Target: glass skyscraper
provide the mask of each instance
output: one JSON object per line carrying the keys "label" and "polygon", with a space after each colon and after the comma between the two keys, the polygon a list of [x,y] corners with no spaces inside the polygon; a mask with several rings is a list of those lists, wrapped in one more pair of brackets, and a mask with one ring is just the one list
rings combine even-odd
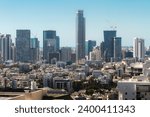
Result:
{"label": "glass skyscraper", "polygon": [[122,50],[121,41],[121,37],[114,37],[114,59],[117,63],[117,61],[121,61],[122,57]]}
{"label": "glass skyscraper", "polygon": [[59,44],[60,46],[59,42],[60,44],[59,36],[56,36],[56,31],[54,30],[45,30],[47,31],[43,31],[43,59],[47,61],[48,63],[49,59],[49,53],[54,53],[59,51]]}
{"label": "glass skyscraper", "polygon": [[76,17],[76,61],[78,62],[80,60],[85,58],[85,19],[83,14],[83,10],[78,10]]}
{"label": "glass skyscraper", "polygon": [[39,43],[38,38],[31,38],[30,43],[30,49],[31,57],[31,61],[32,63],[36,63],[39,59]]}
{"label": "glass skyscraper", "polygon": [[110,61],[112,57],[113,59],[114,56],[114,37],[116,37],[116,30],[106,30],[108,31],[104,31],[104,57],[106,61]]}
{"label": "glass skyscraper", "polygon": [[30,30],[17,30],[16,33],[16,60],[22,62],[30,62],[31,58],[29,57],[31,57],[30,54]]}

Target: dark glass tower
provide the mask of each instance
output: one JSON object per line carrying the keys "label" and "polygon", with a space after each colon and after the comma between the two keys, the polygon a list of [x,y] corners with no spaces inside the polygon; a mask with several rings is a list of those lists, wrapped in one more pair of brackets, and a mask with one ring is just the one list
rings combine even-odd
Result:
{"label": "dark glass tower", "polygon": [[49,54],[50,53],[52,53],[56,51],[56,31],[52,30],[45,30],[47,31],[43,31],[43,59],[47,60],[48,62]]}
{"label": "dark glass tower", "polygon": [[121,41],[121,37],[114,37],[114,59],[117,63],[117,61],[121,61],[122,55],[122,50]]}
{"label": "dark glass tower", "polygon": [[78,10],[76,18],[76,61],[79,62],[79,60],[86,58],[85,57],[85,19],[83,14],[83,10]]}
{"label": "dark glass tower", "polygon": [[30,57],[30,30],[17,30],[16,33],[16,60],[22,62],[30,62],[31,58]]}
{"label": "dark glass tower", "polygon": [[104,31],[104,55],[105,61],[110,61],[112,57],[113,59],[114,56],[114,37],[116,37],[116,30],[106,30],[108,31]]}

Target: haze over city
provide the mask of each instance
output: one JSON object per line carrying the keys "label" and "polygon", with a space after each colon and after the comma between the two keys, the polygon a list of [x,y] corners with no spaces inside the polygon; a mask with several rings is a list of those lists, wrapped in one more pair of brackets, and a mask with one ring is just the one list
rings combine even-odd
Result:
{"label": "haze over city", "polygon": [[0,29],[1,33],[6,34],[11,34],[13,41],[15,41],[16,35],[16,29],[30,29],[33,37],[35,36],[39,38],[41,48],[43,44],[42,41],[42,36],[43,30],[56,30],[58,35],[60,36],[60,42],[61,46],[70,46],[75,47],[75,19],[77,10],[80,9],[84,10],[84,15],[86,19],[86,40],[96,40],[98,45],[103,39],[103,30],[109,30],[114,29],[110,27],[118,27],[114,30],[117,30],[117,34],[122,37],[122,46],[132,46],[134,37],[140,37],[145,39],[145,45],[148,46],[150,45],[149,38],[150,38],[149,34],[149,30],[150,24],[149,25],[150,18],[149,13],[150,9],[149,5],[150,1],[146,0],[142,1],[136,0],[82,0],[26,0],[1,0],[0,15],[1,13]]}

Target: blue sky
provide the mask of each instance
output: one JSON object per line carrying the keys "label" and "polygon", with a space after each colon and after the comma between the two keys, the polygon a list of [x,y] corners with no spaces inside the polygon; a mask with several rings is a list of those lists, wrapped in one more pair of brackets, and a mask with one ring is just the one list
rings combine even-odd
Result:
{"label": "blue sky", "polygon": [[122,36],[122,45],[127,46],[132,45],[134,37],[140,37],[145,39],[146,46],[150,46],[150,1],[148,0],[0,0],[0,33],[4,34],[8,33],[12,35],[13,40],[15,40],[16,29],[30,29],[32,33],[32,37],[38,37],[40,41],[42,47],[42,30],[56,30],[57,34],[60,38],[61,46],[75,46],[75,23],[76,13],[78,9],[84,9],[84,15],[86,19],[86,40],[96,40],[98,44],[103,40],[103,30],[110,30],[112,25],[117,27],[117,36]]}

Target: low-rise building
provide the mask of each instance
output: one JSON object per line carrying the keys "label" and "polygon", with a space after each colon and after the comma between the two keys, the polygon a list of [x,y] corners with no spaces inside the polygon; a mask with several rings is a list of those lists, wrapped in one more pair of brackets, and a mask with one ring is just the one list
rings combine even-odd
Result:
{"label": "low-rise building", "polygon": [[54,77],[53,80],[53,88],[56,89],[64,89],[68,91],[69,92],[73,91],[72,90],[72,80],[68,78],[58,77]]}
{"label": "low-rise building", "polygon": [[133,77],[132,79],[119,81],[117,86],[119,93],[119,100],[150,100],[150,83],[149,79],[144,76],[137,76],[139,77],[134,79]]}

